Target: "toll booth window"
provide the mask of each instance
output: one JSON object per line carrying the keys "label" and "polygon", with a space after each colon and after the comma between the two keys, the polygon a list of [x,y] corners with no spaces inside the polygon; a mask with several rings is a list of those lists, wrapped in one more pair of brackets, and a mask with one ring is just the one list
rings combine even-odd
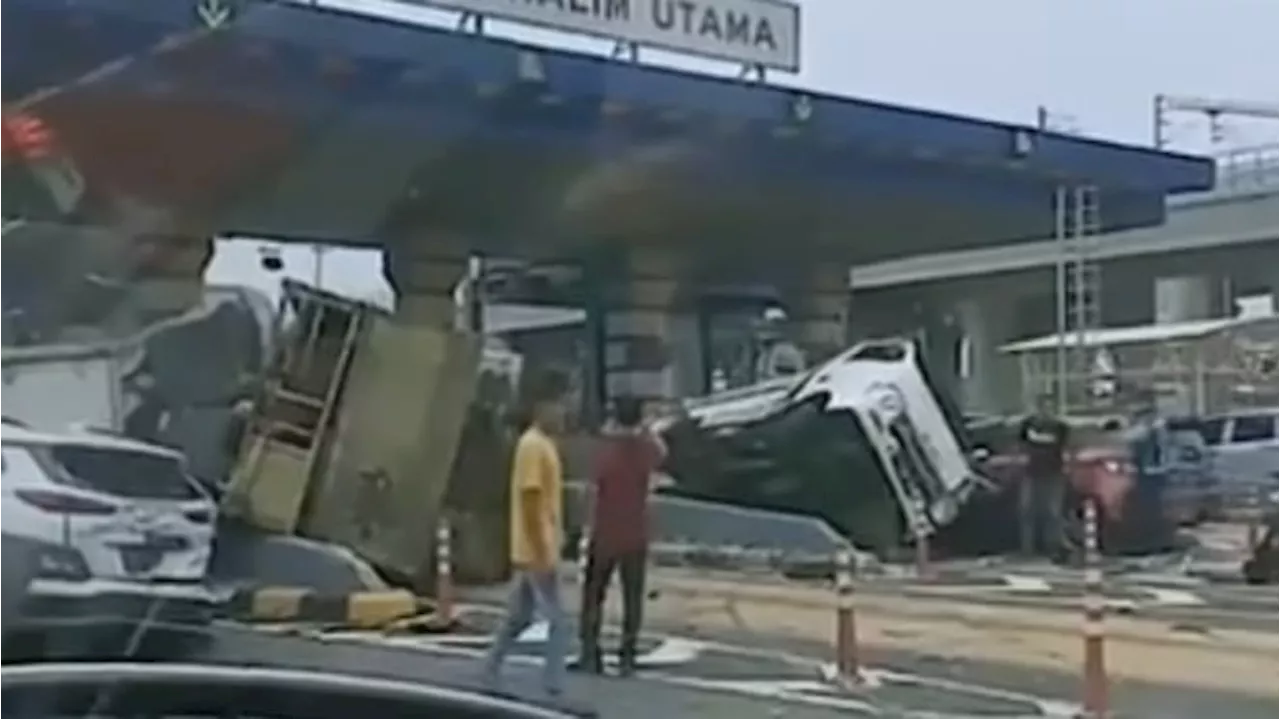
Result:
{"label": "toll booth window", "polygon": [[1237,417],[1234,424],[1231,441],[1236,443],[1264,441],[1276,439],[1277,421],[1276,415],[1255,415]]}

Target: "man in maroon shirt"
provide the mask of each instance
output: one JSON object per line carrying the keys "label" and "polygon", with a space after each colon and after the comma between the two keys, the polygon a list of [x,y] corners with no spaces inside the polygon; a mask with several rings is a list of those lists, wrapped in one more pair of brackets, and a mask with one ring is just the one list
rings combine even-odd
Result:
{"label": "man in maroon shirt", "polygon": [[593,474],[592,509],[580,622],[581,642],[581,670],[594,673],[602,672],[599,639],[602,606],[614,569],[620,572],[623,596],[623,631],[619,656],[621,674],[630,676],[635,670],[637,643],[645,597],[645,576],[649,538],[648,501],[651,477],[665,459],[666,447],[659,438],[643,426],[641,402],[633,398],[619,398],[615,406],[615,424],[606,429],[606,437],[597,457]]}

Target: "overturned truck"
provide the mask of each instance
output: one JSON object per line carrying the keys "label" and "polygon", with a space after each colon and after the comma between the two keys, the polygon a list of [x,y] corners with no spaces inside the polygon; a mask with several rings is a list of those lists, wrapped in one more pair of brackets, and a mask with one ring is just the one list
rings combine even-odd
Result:
{"label": "overturned truck", "polygon": [[820,516],[859,547],[885,553],[943,529],[959,518],[961,509],[986,481],[976,472],[963,439],[962,419],[930,382],[916,345],[905,338],[862,342],[803,375],[782,378],[686,401],[677,413],[658,423],[671,449],[667,468],[675,483],[666,491],[690,497]]}

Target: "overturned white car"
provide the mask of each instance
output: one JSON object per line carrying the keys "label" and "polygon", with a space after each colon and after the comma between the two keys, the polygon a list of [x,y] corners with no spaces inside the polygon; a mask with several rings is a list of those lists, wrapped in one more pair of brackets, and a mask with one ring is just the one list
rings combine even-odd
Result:
{"label": "overturned white car", "polygon": [[961,417],[943,407],[945,403],[929,382],[912,341],[895,339],[863,342],[806,373],[685,401],[679,413],[658,424],[671,448],[667,469],[675,481],[668,491],[685,496],[821,516],[860,547],[887,551],[907,543],[919,532],[928,535],[954,521],[973,490],[984,482],[974,471],[960,436]]}

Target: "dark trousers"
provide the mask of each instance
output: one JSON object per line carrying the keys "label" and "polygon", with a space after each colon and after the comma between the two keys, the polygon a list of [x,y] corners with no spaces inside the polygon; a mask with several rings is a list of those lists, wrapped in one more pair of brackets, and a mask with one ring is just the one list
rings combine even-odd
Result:
{"label": "dark trousers", "polygon": [[1039,554],[1043,556],[1058,556],[1067,548],[1064,523],[1066,480],[1061,473],[1051,472],[1029,473],[1021,485],[1020,506],[1020,548],[1024,554]]}
{"label": "dark trousers", "polygon": [[643,611],[647,554],[645,549],[620,553],[604,553],[592,546],[588,551],[581,607],[580,634],[582,663],[589,668],[598,669],[601,663],[599,641],[603,605],[611,578],[616,568],[620,574],[623,600],[623,624],[619,657],[624,668],[633,668],[637,653],[637,646]]}

